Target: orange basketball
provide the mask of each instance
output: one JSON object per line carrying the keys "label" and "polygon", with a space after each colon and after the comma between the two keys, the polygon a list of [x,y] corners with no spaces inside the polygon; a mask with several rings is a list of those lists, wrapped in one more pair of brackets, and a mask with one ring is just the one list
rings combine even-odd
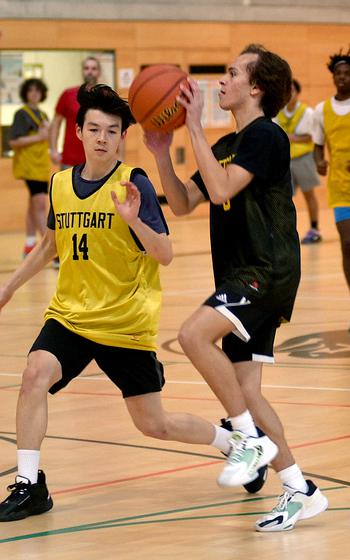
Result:
{"label": "orange basketball", "polygon": [[187,74],[177,66],[165,64],[156,64],[148,67],[141,71],[135,78],[130,87],[128,98],[130,108],[136,120],[146,130],[155,130],[169,132],[183,125],[185,121],[186,113],[185,109],[177,102],[176,98],[180,91],[180,84],[187,81]]}

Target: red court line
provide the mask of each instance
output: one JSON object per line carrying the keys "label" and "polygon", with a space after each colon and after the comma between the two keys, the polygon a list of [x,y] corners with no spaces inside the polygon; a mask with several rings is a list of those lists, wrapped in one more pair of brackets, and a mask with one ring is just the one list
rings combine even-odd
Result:
{"label": "red court line", "polygon": [[345,404],[325,403],[305,402],[301,402],[281,401],[268,401],[274,404],[279,404],[294,405],[301,406],[332,407],[339,407],[350,408],[350,404]]}
{"label": "red court line", "polygon": [[84,490],[94,488],[102,487],[116,484],[124,482],[142,479],[170,474],[182,471],[219,464],[223,462],[222,460],[214,460],[216,461],[211,461],[177,468],[154,472],[142,474],[104,482],[86,485],[52,492],[52,494],[56,495],[61,494]]}
{"label": "red court line", "polygon": [[322,440],[317,440],[310,442],[299,444],[292,446],[291,445],[291,449],[295,449],[300,448],[307,447],[320,444],[329,443],[343,440],[350,439],[350,434],[347,435],[339,436],[338,437],[330,438]]}
{"label": "red court line", "polygon": [[[142,474],[104,482],[92,484],[60,490],[52,492],[53,495],[63,494],[68,493],[103,487],[125,482],[160,476],[167,474],[171,474],[182,471],[215,465],[224,462],[221,460],[215,460],[182,467],[160,471]],[[322,440],[317,440],[291,446],[291,449],[303,448],[311,446],[323,444],[348,439],[350,439],[350,434]]]}

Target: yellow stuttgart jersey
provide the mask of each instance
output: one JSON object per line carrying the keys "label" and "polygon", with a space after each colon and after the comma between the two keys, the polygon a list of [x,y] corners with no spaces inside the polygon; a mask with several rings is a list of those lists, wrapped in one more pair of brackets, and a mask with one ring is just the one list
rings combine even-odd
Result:
{"label": "yellow stuttgart jersey", "polygon": [[[303,116],[307,107],[305,104],[300,104],[296,110],[291,117],[287,117],[284,111],[282,110],[278,113],[277,118],[279,124],[288,135],[294,134],[296,128]],[[290,142],[291,150],[291,159],[295,159],[313,151],[314,146],[312,141],[307,142]]]}
{"label": "yellow stuttgart jersey", "polygon": [[324,127],[326,140],[330,158],[328,178],[328,199],[330,207],[350,206],[350,113],[342,116],[336,114],[333,110],[331,104],[331,100],[327,100],[324,105]]}
{"label": "yellow stuttgart jersey", "polygon": [[60,264],[56,292],[45,314],[45,319],[53,318],[75,333],[100,344],[145,350],[155,350],[161,302],[161,292],[158,262],[140,250],[131,234],[128,226],[116,212],[110,193],[113,189],[121,202],[125,197],[125,187],[120,185],[120,181],[129,180],[132,169],[121,163],[117,169],[99,190],[84,199],[79,198],[75,193],[72,182],[72,168],[58,173],[53,178],[51,193],[53,210],[55,214],[55,235]]}

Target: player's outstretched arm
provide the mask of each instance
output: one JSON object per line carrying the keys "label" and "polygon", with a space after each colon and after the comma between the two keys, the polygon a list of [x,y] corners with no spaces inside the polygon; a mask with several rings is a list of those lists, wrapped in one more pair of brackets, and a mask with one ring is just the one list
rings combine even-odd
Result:
{"label": "player's outstretched arm", "polygon": [[25,259],[12,275],[0,286],[0,308],[1,310],[11,298],[17,289],[19,288],[50,262],[56,255],[55,231],[47,229],[45,234],[41,241]]}
{"label": "player's outstretched arm", "polygon": [[164,193],[167,199],[168,204],[174,214],[178,216],[188,214],[201,202],[205,200],[203,195],[195,183],[191,179],[184,184],[177,176],[174,169],[170,154],[170,147],[172,140],[172,133],[145,131],[144,138],[145,145],[153,154],[155,158]]}
{"label": "player's outstretched arm", "polygon": [[186,125],[189,131],[194,154],[196,159],[199,171],[207,189],[210,198],[213,203],[218,205],[222,204],[236,195],[252,181],[254,175],[237,165],[229,165],[225,168],[217,161],[207,140],[201,122],[201,118],[203,107],[203,99],[197,82],[189,78],[188,81],[190,88],[180,85],[181,93],[177,100],[186,110]]}
{"label": "player's outstretched arm", "polygon": [[126,196],[123,203],[119,200],[115,192],[111,192],[112,199],[118,213],[121,217],[135,233],[142,244],[146,252],[161,264],[165,266],[169,264],[173,258],[172,245],[170,240],[166,234],[159,234],[142,221],[139,217],[139,213],[141,202],[141,195],[135,184],[131,182],[121,182],[126,188]]}

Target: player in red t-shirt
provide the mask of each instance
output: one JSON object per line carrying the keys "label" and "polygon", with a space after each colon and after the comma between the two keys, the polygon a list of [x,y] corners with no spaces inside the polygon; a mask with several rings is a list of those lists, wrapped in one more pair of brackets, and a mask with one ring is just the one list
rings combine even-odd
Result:
{"label": "player in red t-shirt", "polygon": [[[60,97],[56,106],[56,112],[50,128],[50,139],[51,159],[54,164],[60,164],[62,169],[72,166],[82,164],[85,160],[84,152],[81,141],[76,137],[76,117],[79,107],[77,99],[77,95],[80,85],[64,90]],[[89,56],[82,62],[82,72],[83,80],[86,84],[97,85],[101,72],[101,68],[99,60],[94,57]],[[63,150],[62,154],[57,151],[57,144],[60,128],[64,120],[66,125]]]}

